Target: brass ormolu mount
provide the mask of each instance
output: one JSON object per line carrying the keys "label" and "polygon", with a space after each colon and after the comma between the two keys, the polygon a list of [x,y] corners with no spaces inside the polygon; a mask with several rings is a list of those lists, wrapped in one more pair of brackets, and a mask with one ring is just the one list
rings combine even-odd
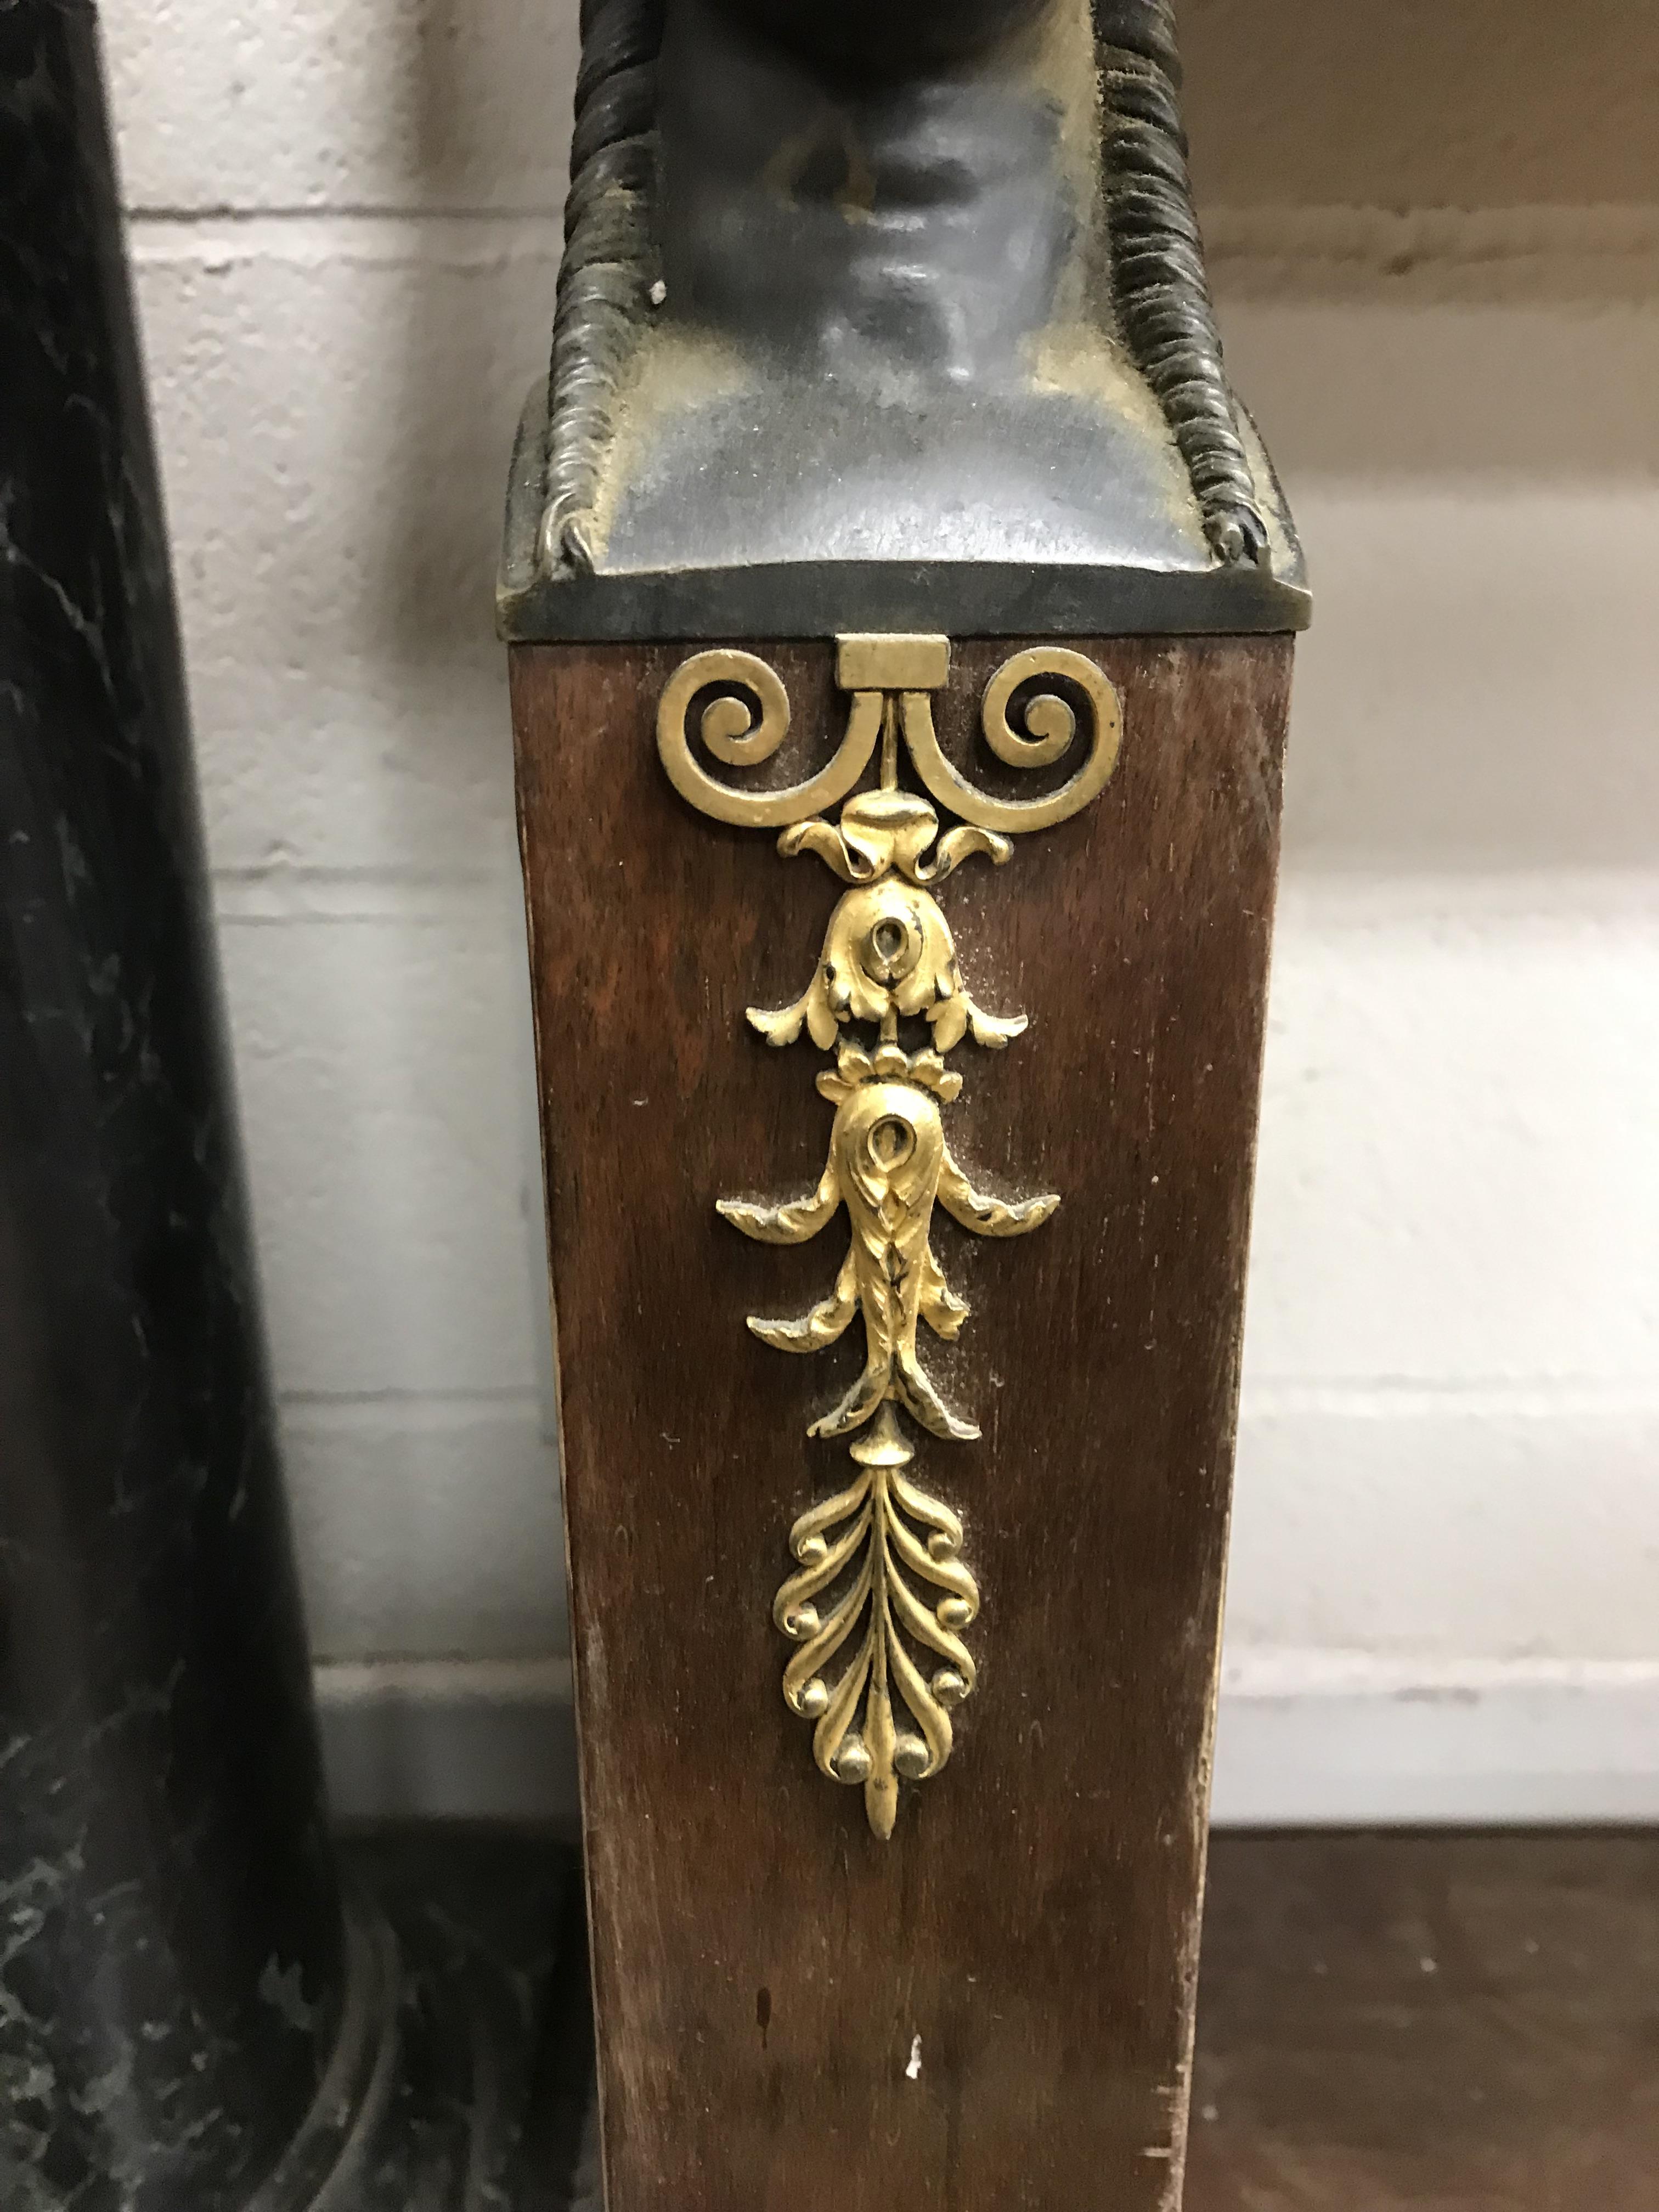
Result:
{"label": "brass ormolu mount", "polygon": [[[838,639],[837,683],[853,696],[845,737],[826,768],[788,790],[743,792],[719,782],[694,758],[685,724],[694,699],[712,690],[698,732],[709,755],[732,768],[759,765],[782,744],[790,717],[785,687],[767,663],[750,653],[713,649],[688,658],[665,686],[657,718],[659,755],[677,791],[715,819],[779,830],[781,854],[816,853],[848,887],[833,910],[814,975],[798,1000],[776,1012],[750,1008],[749,1022],[773,1046],[801,1036],[836,1057],[817,1086],[836,1108],[823,1174],[811,1194],[776,1205],[725,1199],[718,1211],[744,1234],[769,1243],[805,1243],[846,1208],[851,1243],[829,1295],[799,1320],[750,1319],[754,1334],[779,1350],[810,1353],[836,1342],[858,1315],[866,1335],[864,1369],[838,1404],[810,1425],[809,1435],[853,1438],[854,1483],[799,1517],[788,1539],[797,1568],[776,1594],[774,1620],[798,1648],[784,1672],[786,1703],[814,1725],[813,1757],[830,1779],[863,1786],[870,1827],[882,1839],[893,1832],[900,1782],[936,1775],[952,1750],[951,1711],[975,1687],[975,1662],[963,1638],[980,1605],[957,1516],[904,1474],[914,1455],[895,1408],[939,1438],[973,1442],[979,1428],[945,1404],[920,1364],[918,1327],[954,1340],[969,1310],[947,1284],[930,1241],[936,1205],[975,1234],[1009,1237],[1039,1227],[1060,1202],[1054,1193],[1008,1201],[976,1191],[950,1152],[940,1109],[957,1097],[963,1079],[945,1058],[964,1037],[1000,1050],[1025,1030],[1025,1016],[988,1013],[965,987],[950,927],[933,890],[970,857],[1006,862],[1012,835],[1051,826],[1091,802],[1112,775],[1121,737],[1117,694],[1091,660],[1060,646],[1014,653],[989,681],[981,712],[987,744],[1009,766],[1036,769],[1062,761],[1078,737],[1075,711],[1046,679],[1083,698],[1090,721],[1082,765],[1054,792],[1030,800],[996,799],[974,787],[941,751],[930,700],[949,673],[949,641],[929,635],[856,635]],[[900,1018],[926,1021],[930,1042],[914,1053],[899,1043]],[[927,796],[899,788],[901,739]],[[880,748],[878,787],[852,795]],[[942,834],[934,799],[961,819]],[[1024,732],[1009,720],[1018,694]],[[818,811],[844,801],[837,823]]]}

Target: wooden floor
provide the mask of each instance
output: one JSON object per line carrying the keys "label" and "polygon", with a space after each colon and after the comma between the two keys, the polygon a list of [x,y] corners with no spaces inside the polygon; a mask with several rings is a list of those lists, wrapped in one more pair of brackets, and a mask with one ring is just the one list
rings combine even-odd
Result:
{"label": "wooden floor", "polygon": [[1217,1837],[1212,1847],[1186,2212],[1659,2212],[1659,1836],[1506,1836]]}
{"label": "wooden floor", "polygon": [[[1640,1835],[1217,1837],[1212,1847],[1186,2212],[1659,2212],[1659,1832]],[[353,1844],[353,1866],[392,1906],[395,1919],[466,1931],[501,1958],[527,1964],[547,1953],[570,1863],[556,1847],[530,1837],[479,1837],[437,1828]],[[550,2021],[536,2105],[550,2138],[571,2139],[587,2077],[591,2039],[572,2028],[586,2009],[579,1923],[563,1947],[576,1963],[570,2019]],[[532,2132],[520,2174],[503,2200],[517,2212],[599,2212],[592,2174],[567,2191],[568,2163]]]}

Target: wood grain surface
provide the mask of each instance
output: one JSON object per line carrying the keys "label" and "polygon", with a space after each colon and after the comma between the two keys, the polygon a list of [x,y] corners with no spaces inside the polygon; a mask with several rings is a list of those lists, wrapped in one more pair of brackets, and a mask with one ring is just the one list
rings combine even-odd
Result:
{"label": "wood grain surface", "polygon": [[1220,1836],[1214,1842],[1206,1911],[1187,2212],[1659,2212],[1659,1835],[1395,1835]]}
{"label": "wood grain surface", "polygon": [[[930,1346],[929,1372],[985,1432],[975,1445],[920,1439],[915,1476],[960,1511],[985,1605],[969,1638],[982,1672],[944,1773],[906,1792],[890,1844],[867,1832],[860,1791],[825,1781],[779,1690],[787,1648],[769,1619],[793,1517],[848,1480],[845,1448],[805,1434],[857,1371],[860,1330],[811,1359],[782,1357],[747,1334],[745,1314],[801,1312],[827,1291],[843,1249],[837,1232],[791,1249],[753,1245],[714,1215],[718,1197],[790,1195],[817,1181],[830,1121],[810,1043],[770,1050],[744,1024],[745,1006],[782,1006],[805,985],[840,886],[816,859],[780,860],[772,836],[706,820],[674,795],[655,756],[654,704],[684,647],[519,647],[513,654],[514,705],[543,1097],[605,2159],[611,2212],[1004,2212],[1014,2206],[1153,2212],[1179,2201],[1212,1707],[1290,642],[1079,640],[1121,690],[1126,730],[1118,773],[1085,814],[1022,842],[1008,866],[968,866],[940,892],[975,997],[1032,1025],[1005,1054],[957,1048],[965,1091],[945,1113],[951,1144],[974,1180],[1012,1194],[1057,1189],[1060,1212],[1030,1237],[991,1244],[939,1227],[945,1271],[974,1308],[958,1345]],[[829,644],[759,647],[789,685],[793,735],[763,776],[789,781],[827,757],[845,722]],[[959,645],[937,713],[945,746],[988,787],[1013,788],[972,732],[983,683],[1019,640]]]}

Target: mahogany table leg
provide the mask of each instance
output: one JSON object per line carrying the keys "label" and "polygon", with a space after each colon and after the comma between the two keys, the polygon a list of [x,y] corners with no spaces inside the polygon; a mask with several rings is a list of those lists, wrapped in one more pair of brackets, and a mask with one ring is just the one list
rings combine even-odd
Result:
{"label": "mahogany table leg", "polygon": [[[901,1395],[906,1481],[956,1516],[979,1609],[957,1624],[976,1677],[953,1710],[950,1760],[913,1784],[900,1762],[890,1838],[862,1798],[814,1766],[811,1731],[779,1692],[793,1646],[773,1617],[793,1522],[860,1476],[843,1437],[806,1434],[859,1381],[872,1338],[867,1313],[811,1358],[783,1359],[743,1319],[802,1313],[831,1288],[842,1230],[802,1250],[736,1234],[717,1202],[751,1214],[818,1187],[836,1107],[812,1087],[828,1057],[808,1035],[775,1047],[744,1017],[799,1000],[844,888],[811,848],[785,861],[769,836],[694,812],[671,782],[656,741],[659,702],[689,650],[678,645],[520,645],[511,669],[545,1136],[605,2150],[611,2212],[787,2206],[793,2212],[999,2212],[1015,2203],[1147,2212],[1176,2203],[1185,2136],[1206,1800],[1291,641],[1270,636],[1068,640],[1121,702],[1119,756],[1100,794],[1070,818],[1018,837],[1007,865],[964,864],[935,894],[975,1006],[1030,1021],[1007,1048],[946,1051],[965,1081],[937,1113],[966,1182],[1009,1203],[1052,1192],[1059,1208],[1012,1243],[935,1222],[939,1272],[972,1310],[953,1340],[921,1331],[938,1400],[977,1441],[939,1437]],[[817,773],[849,718],[830,644],[775,642],[751,648],[787,690],[795,733],[771,781]],[[1029,640],[956,639],[932,714],[944,750],[994,793],[1019,783],[967,740],[987,685]],[[864,1085],[926,1136],[915,1079]],[[933,1608],[944,1590],[898,1548],[885,1570]],[[888,1023],[914,1061],[945,1026]],[[937,1667],[897,1610],[890,1642]]]}

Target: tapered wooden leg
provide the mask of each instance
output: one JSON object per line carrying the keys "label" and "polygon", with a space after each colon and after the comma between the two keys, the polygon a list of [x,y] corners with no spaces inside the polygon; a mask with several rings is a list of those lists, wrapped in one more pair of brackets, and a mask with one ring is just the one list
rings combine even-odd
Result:
{"label": "tapered wooden leg", "polygon": [[[1290,639],[1073,640],[1121,706],[1121,744],[1109,781],[1070,819],[1017,836],[1002,860],[973,831],[949,879],[891,865],[878,880],[928,927],[948,924],[956,968],[929,1012],[836,1025],[837,918],[851,914],[855,960],[909,956],[864,908],[845,908],[872,862],[842,823],[784,858],[773,834],[713,819],[687,805],[665,771],[656,736],[659,700],[692,647],[524,645],[512,672],[544,1115],[602,2101],[610,2212],[1164,2212],[1179,2201]],[[827,1775],[813,1760],[822,1710],[798,1680],[793,1711],[780,1685],[832,1611],[801,1576],[848,1536],[889,1596],[874,1665],[885,1666],[896,1736],[884,1740],[873,1674]],[[756,646],[787,690],[788,745],[758,775],[773,787],[821,771],[849,723],[848,673],[828,642]],[[930,703],[939,745],[965,779],[1007,795],[1030,765],[1002,766],[974,733],[994,674],[1024,641],[959,640]],[[832,1042],[864,1054],[861,1066],[813,1040],[769,1042],[745,1011],[790,1010],[817,980],[831,1003]],[[884,709],[865,788],[920,791],[902,700]],[[902,1379],[905,1341],[939,1408],[975,1438],[940,1431],[924,1399],[896,1383],[865,1420],[855,1387],[872,1360]],[[871,1607],[811,1678],[833,1692]],[[990,1024],[946,1044],[962,995]],[[921,1707],[947,1711],[949,1756],[942,1762]],[[893,1786],[873,1797],[866,1764],[887,1755]],[[817,1314],[791,1358],[778,1325]],[[844,1434],[807,1431],[854,1399]]]}

